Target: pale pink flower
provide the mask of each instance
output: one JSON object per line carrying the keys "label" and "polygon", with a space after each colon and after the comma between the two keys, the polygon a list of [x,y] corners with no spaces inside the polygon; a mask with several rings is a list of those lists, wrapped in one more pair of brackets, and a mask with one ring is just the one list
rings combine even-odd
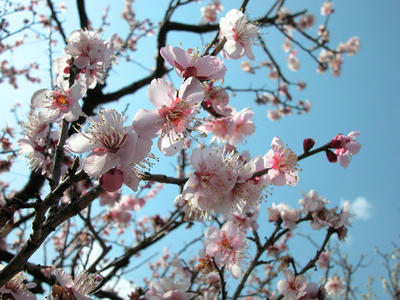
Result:
{"label": "pale pink flower", "polygon": [[254,60],[254,56],[251,49],[253,40],[257,35],[259,30],[256,25],[249,22],[244,14],[240,11],[236,9],[232,9],[227,13],[225,17],[221,18],[220,23],[220,27],[221,37],[226,38],[226,42],[223,49],[222,54],[225,57],[231,59],[237,59],[243,57],[245,54],[249,59]]}
{"label": "pale pink flower", "polygon": [[213,82],[204,85],[204,93],[205,93],[203,102],[206,106],[211,108],[219,115],[223,116],[227,116],[231,115],[232,111],[232,108],[228,106],[227,105],[229,101],[229,97],[227,93],[224,88],[216,86],[213,86]]}
{"label": "pale pink flower", "polygon": [[347,55],[352,56],[356,54],[359,51],[360,47],[360,41],[358,37],[352,37],[345,43],[340,43],[338,47],[337,46],[337,51],[341,52],[345,52]]}
{"label": "pale pink flower", "polygon": [[299,70],[300,66],[300,62],[296,55],[297,53],[298,52],[294,50],[290,52],[287,58],[287,63],[288,67],[291,71],[295,71]]}
{"label": "pale pink flower", "polygon": [[213,0],[212,3],[206,6],[200,8],[201,12],[201,17],[204,22],[208,23],[215,22],[217,18],[217,13],[219,13],[224,9],[223,5],[218,1],[220,0]]}
{"label": "pale pink flower", "polygon": [[[6,294],[10,294],[11,299],[20,300],[33,300],[37,299],[35,295],[31,292],[28,290],[35,287],[37,285],[34,283],[24,283],[24,279],[23,274],[24,273],[20,272],[13,277],[13,278],[8,281],[1,287],[0,288],[0,295],[5,294],[8,296],[10,296]],[[0,270],[4,268],[4,266],[0,264]]]}
{"label": "pale pink flower", "polygon": [[292,49],[293,45],[290,39],[288,38],[287,37],[282,45],[282,47],[285,52],[289,52]]}
{"label": "pale pink flower", "polygon": [[257,157],[253,159],[249,160],[243,155],[240,155],[234,151],[233,151],[225,155],[225,162],[229,167],[231,175],[236,173],[236,182],[230,192],[230,197],[228,198],[231,202],[231,206],[239,212],[246,212],[254,208],[262,198],[262,192],[269,183],[269,180],[267,176],[255,177],[253,179],[253,174],[258,171],[264,169],[264,163],[262,157]]}
{"label": "pale pink flower", "polygon": [[311,190],[307,193],[302,193],[304,198],[299,200],[298,203],[300,204],[302,211],[306,214],[311,213],[315,211],[318,211],[324,208],[324,207],[330,202],[319,196],[317,192],[315,190]]}
{"label": "pale pink flower", "polygon": [[232,272],[233,277],[237,279],[241,276],[241,270],[240,265],[243,255],[243,251],[246,245],[246,236],[244,232],[240,231],[236,224],[230,221],[224,224],[221,229],[214,226],[207,228],[205,235],[205,244],[206,254],[214,258],[217,265],[221,267],[225,266],[228,271]]}
{"label": "pale pink flower", "polygon": [[[84,30],[77,30],[72,33],[69,38],[65,50],[66,55],[73,59],[73,63],[77,68],[81,70],[80,76],[84,78],[86,82],[87,88],[94,88],[98,82],[102,83],[106,72],[110,66],[113,58],[114,49],[112,39],[106,42],[100,38],[99,33],[100,32]],[[65,59],[56,61],[58,64],[62,63]],[[60,67],[56,65],[56,69],[60,70]]]}
{"label": "pale pink flower", "polygon": [[279,111],[275,110],[268,110],[267,113],[267,117],[272,121],[278,121],[281,117],[281,115]]}
{"label": "pale pink flower", "polygon": [[203,87],[197,79],[193,78],[188,78],[181,86],[177,94],[172,84],[162,79],[153,79],[149,88],[147,96],[151,102],[155,105],[156,109],[152,110],[140,109],[136,115],[133,123],[133,127],[143,138],[154,138],[160,131],[160,137],[158,141],[158,147],[164,154],[170,156],[175,154],[183,148],[185,139],[191,136],[192,130],[201,133],[197,128],[198,124],[195,115],[199,112],[198,107],[204,97]]}
{"label": "pale pink flower", "polygon": [[280,219],[284,222],[284,226],[290,230],[292,230],[296,228],[297,224],[296,222],[300,219],[300,212],[295,209],[290,208],[287,204],[283,203],[279,203],[278,205],[275,205],[275,203],[272,203],[272,207],[268,209],[269,217],[269,221],[271,222],[275,222],[279,220]]}
{"label": "pale pink flower", "polygon": [[328,29],[324,25],[320,25],[318,29],[318,35],[321,41],[321,43],[325,43],[329,42],[330,37],[330,33]]}
{"label": "pale pink flower", "polygon": [[201,128],[208,132],[212,133],[211,142],[217,141],[219,143],[223,143],[227,142],[227,141],[234,131],[235,125],[233,121],[232,116],[227,116],[225,117],[216,118],[210,119],[207,123],[203,124],[205,125]]}
{"label": "pale pink flower", "polygon": [[139,181],[138,176],[140,172],[140,166],[144,164],[151,165],[148,158],[152,142],[151,140],[140,138],[137,132],[130,127],[125,127],[123,115],[110,109],[99,112],[99,115],[88,119],[90,125],[88,130],[84,133],[80,132],[72,135],[68,138],[65,144],[66,149],[72,152],[79,153],[91,152],[85,159],[83,163],[83,169],[89,176],[98,177],[106,173],[115,168],[122,173],[122,182],[129,186],[132,190],[136,191]]}
{"label": "pale pink flower", "polygon": [[329,267],[330,257],[330,253],[327,251],[323,251],[325,252],[322,252],[318,259],[317,263],[319,267],[320,268],[327,269]]}
{"label": "pale pink flower", "polygon": [[91,298],[87,296],[92,293],[102,281],[102,277],[96,274],[92,274],[85,271],[83,272],[72,281],[72,277],[61,268],[57,268],[59,269],[55,269],[55,275],[58,283],[67,290],[72,292],[74,296],[75,296],[77,300],[90,300]]}
{"label": "pale pink flower", "polygon": [[71,88],[67,88],[67,81],[60,81],[60,87],[55,90],[42,89],[35,92],[30,100],[33,107],[40,108],[39,117],[43,122],[54,122],[63,116],[68,122],[76,121],[82,115],[82,111],[78,101],[86,94],[86,87],[77,81]]}
{"label": "pale pink flower", "polygon": [[321,15],[323,16],[332,14],[334,11],[333,6],[333,2],[329,1],[330,2],[326,2],[322,4],[321,9]]}
{"label": "pale pink flower", "polygon": [[163,58],[171,65],[175,68],[175,70],[179,76],[185,78],[190,77],[194,77],[200,80],[218,80],[222,79],[225,75],[226,69],[222,60],[214,56],[199,56],[197,52],[193,53],[193,52],[186,51],[178,47],[173,47],[170,45],[165,46],[160,49],[160,53]]}
{"label": "pale pink flower", "polygon": [[284,146],[282,142],[278,137],[274,137],[271,144],[272,149],[267,152],[264,156],[265,167],[271,169],[267,172],[272,184],[280,186],[286,184],[291,186],[295,186],[298,182],[297,157],[295,153],[289,148]]}
{"label": "pale pink flower", "polygon": [[227,199],[237,179],[237,173],[224,162],[224,156],[222,150],[214,148],[197,149],[193,150],[191,157],[191,163],[194,171],[185,184],[182,194],[184,200],[188,200],[188,205],[196,211],[200,209],[205,217],[209,213],[230,213],[232,210],[232,203],[230,199]]}
{"label": "pale pink flower", "polygon": [[249,61],[242,61],[241,64],[241,70],[245,72],[254,74],[255,72],[254,68],[253,67],[251,62]]}
{"label": "pale pink flower", "polygon": [[280,280],[277,285],[278,289],[278,290],[281,294],[285,296],[285,299],[290,300],[296,300],[297,298],[298,293],[306,287],[307,281],[307,280],[305,275],[297,275],[296,278],[292,270],[286,270],[283,272],[286,279],[287,280]]}
{"label": "pale pink flower", "polygon": [[190,288],[190,279],[186,277],[187,278],[181,278],[175,282],[169,278],[163,278],[157,281],[153,281],[150,283],[149,290],[145,293],[148,300],[190,300],[190,294],[185,292]]}
{"label": "pale pink flower", "polygon": [[328,278],[327,282],[326,282],[324,287],[326,292],[329,296],[339,296],[344,294],[345,292],[345,286],[342,280],[336,275],[335,275],[332,277]]}
{"label": "pale pink flower", "polygon": [[232,119],[234,126],[232,134],[231,134],[227,140],[227,142],[231,144],[232,145],[236,145],[242,141],[245,136],[248,136],[253,134],[255,130],[255,126],[252,120],[250,119],[253,117],[254,113],[250,108],[245,108],[240,111],[241,112],[235,112],[235,110],[232,114]]}
{"label": "pale pink flower", "polygon": [[360,132],[358,131],[352,131],[346,136],[340,134],[334,137],[333,141],[339,142],[341,146],[340,148],[338,147],[334,147],[337,148],[335,152],[338,158],[338,160],[342,167],[347,168],[350,162],[353,155],[358,153],[360,150],[361,146],[362,145],[355,140],[359,136]]}
{"label": "pale pink flower", "polygon": [[315,16],[312,14],[307,14],[303,16],[298,23],[298,26],[303,30],[310,28],[314,25],[315,21]]}

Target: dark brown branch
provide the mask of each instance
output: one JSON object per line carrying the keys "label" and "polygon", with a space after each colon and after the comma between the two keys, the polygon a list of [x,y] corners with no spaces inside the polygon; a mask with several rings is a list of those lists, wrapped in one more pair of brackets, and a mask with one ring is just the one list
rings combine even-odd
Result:
{"label": "dark brown branch", "polygon": [[51,0],[47,0],[47,4],[49,7],[51,11],[51,18],[56,22],[58,30],[60,33],[62,37],[65,44],[67,44],[67,38],[64,31],[61,23],[57,16],[57,14],[54,8],[53,2]]}
{"label": "dark brown branch", "polygon": [[88,18],[86,13],[84,0],[77,0],[77,4],[80,21],[81,30],[82,29],[88,29]]}

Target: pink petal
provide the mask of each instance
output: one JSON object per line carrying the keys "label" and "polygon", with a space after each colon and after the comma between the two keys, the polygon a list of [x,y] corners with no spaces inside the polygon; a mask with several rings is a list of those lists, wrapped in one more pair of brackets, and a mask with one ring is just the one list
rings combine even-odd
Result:
{"label": "pink petal", "polygon": [[132,127],[138,135],[140,137],[146,139],[152,139],[157,136],[164,122],[164,118],[160,117],[158,110],[154,109],[155,110],[142,109],[144,108],[138,110],[136,114],[132,123]]}
{"label": "pink petal", "polygon": [[65,270],[61,268],[57,268],[56,270],[55,268],[55,275],[58,282],[64,287],[69,288],[73,286],[73,282],[71,276],[65,272]]}
{"label": "pink petal", "polygon": [[33,94],[31,98],[31,102],[32,106],[37,107],[42,107],[46,106],[51,105],[52,101],[47,98],[50,96],[51,96],[52,91],[51,91],[47,89],[40,89]]}
{"label": "pink petal", "polygon": [[38,115],[42,122],[52,122],[60,118],[62,114],[62,113],[59,109],[51,107],[45,107],[40,111]]}
{"label": "pink petal", "polygon": [[80,133],[76,133],[72,135],[66,140],[65,147],[65,148],[71,152],[78,153],[82,153],[91,151],[97,147],[97,144],[90,142],[94,140],[94,137],[90,134],[85,134],[85,136]]}
{"label": "pink petal", "polygon": [[153,79],[148,90],[147,96],[149,100],[153,103],[156,108],[160,108],[164,105],[168,106],[172,104],[176,97],[176,91],[172,84],[168,82],[163,79]]}
{"label": "pink petal", "polygon": [[94,177],[98,177],[102,174],[106,173],[108,171],[115,165],[117,161],[117,157],[114,153],[104,152],[92,152],[92,153],[88,155],[86,159],[84,160],[83,167],[84,171],[89,175]]}
{"label": "pink petal", "polygon": [[182,140],[177,138],[176,134],[172,130],[170,133],[171,136],[164,135],[159,138],[158,142],[158,146],[162,153],[167,156],[171,156],[175,154],[183,148],[184,144]]}
{"label": "pink petal", "polygon": [[69,92],[72,101],[75,102],[83,98],[87,91],[86,86],[80,83],[81,82],[76,82],[71,88]]}
{"label": "pink petal", "polygon": [[200,104],[204,98],[204,91],[203,87],[200,82],[200,81],[193,77],[189,77],[181,86],[179,92],[179,98],[185,100],[189,105]]}
{"label": "pink petal", "polygon": [[90,58],[86,56],[80,56],[74,60],[74,65],[80,69],[84,69],[86,67],[90,64]]}

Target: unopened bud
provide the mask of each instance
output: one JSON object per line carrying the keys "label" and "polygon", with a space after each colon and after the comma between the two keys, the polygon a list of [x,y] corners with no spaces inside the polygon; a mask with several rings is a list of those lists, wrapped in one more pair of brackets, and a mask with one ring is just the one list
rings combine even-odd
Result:
{"label": "unopened bud", "polygon": [[326,155],[329,162],[333,163],[337,162],[337,158],[338,159],[336,154],[330,150],[326,150],[325,153],[326,151]]}
{"label": "unopened bud", "polygon": [[304,138],[303,144],[303,148],[304,152],[309,152],[313,147],[315,143],[315,141],[311,138],[306,138],[305,140]]}
{"label": "unopened bud", "polygon": [[124,177],[123,172],[116,168],[113,168],[106,173],[100,176],[100,184],[103,188],[105,190],[108,192],[114,192],[120,189],[123,183],[124,179]]}

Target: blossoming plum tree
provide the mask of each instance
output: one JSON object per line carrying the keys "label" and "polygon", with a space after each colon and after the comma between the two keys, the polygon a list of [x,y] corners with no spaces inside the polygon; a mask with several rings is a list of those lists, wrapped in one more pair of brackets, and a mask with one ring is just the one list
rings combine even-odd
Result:
{"label": "blossoming plum tree", "polygon": [[[6,264],[0,271],[0,299],[35,299],[37,294],[45,294],[52,299],[224,299],[318,299],[345,294],[342,279],[335,275],[319,282],[316,277],[306,278],[307,272],[313,268],[328,269],[330,256],[327,247],[332,235],[344,240],[351,217],[348,202],[341,209],[328,207],[329,202],[313,190],[305,193],[298,208],[291,208],[288,204],[262,201],[273,188],[300,184],[299,161],[324,151],[328,161],[347,168],[353,155],[360,151],[357,131],[325,138],[330,142],[316,147],[313,138],[303,140],[303,153],[297,154],[277,136],[273,138],[270,149],[264,149],[264,155],[252,157],[243,142],[257,130],[253,117],[257,112],[248,107],[238,111],[228,93],[255,95],[256,103],[270,107],[267,115],[272,122],[294,112],[303,113],[311,109],[310,101],[294,100],[294,89],[304,90],[306,81],[291,81],[271,49],[266,32],[272,30],[283,37],[288,69],[294,72],[300,69],[299,52],[309,56],[318,72],[332,71],[335,76],[340,75],[345,54],[354,55],[360,47],[359,38],[353,37],[335,47],[330,43],[329,18],[335,12],[332,1],[323,3],[320,10],[324,23],[314,30],[317,17],[305,10],[291,12],[286,7],[286,0],[270,1],[257,19],[245,10],[252,0],[245,0],[238,7],[225,11],[219,0],[201,1],[201,18],[197,24],[172,21],[184,7],[195,8],[197,0],[168,0],[164,17],[157,24],[148,19],[141,20],[136,16],[133,0],[126,0],[121,15],[130,33],[124,38],[117,30],[107,41],[103,38],[110,29],[107,9],[98,27],[91,19],[84,0],[76,0],[80,26],[66,34],[65,15],[66,5],[50,0],[29,0],[27,5],[6,0],[0,11],[0,57],[24,45],[20,35],[40,32],[36,38],[47,41],[51,64],[51,86],[32,91],[29,114],[21,124],[23,136],[15,137],[13,128],[7,126],[3,131],[0,170],[6,174],[22,154],[30,166],[29,180],[16,191],[5,183],[1,185],[0,214],[0,260]],[[148,274],[132,277],[128,274],[135,257],[185,226],[186,231],[201,227],[204,233],[176,254],[165,251],[160,259],[150,263]],[[122,76],[113,71],[121,62],[134,60],[139,41],[155,34],[157,43],[154,65],[143,78],[128,74],[134,81],[111,92],[105,88],[112,77]],[[325,236],[314,255],[302,266],[294,255],[289,253],[287,241],[296,235],[296,228],[308,222],[314,230],[325,230]],[[231,71],[225,62],[246,57],[259,64],[242,60],[242,71],[255,74],[258,69],[267,69],[269,85],[276,88],[241,88],[239,83],[225,84],[224,79]],[[131,121],[126,111],[101,107],[113,104],[122,97],[136,94],[140,88],[146,88],[148,100],[155,109],[137,108]],[[194,49],[168,43],[167,34],[173,31],[216,35]],[[6,78],[15,89],[22,73],[30,81],[39,82],[31,73],[37,66],[33,63],[21,69],[11,67],[5,58],[1,63],[1,84]],[[159,193],[174,207],[166,218],[158,211],[138,219],[132,216]],[[178,156],[178,175],[152,173],[151,168],[168,156]],[[112,285],[122,280],[135,280],[136,284],[131,292],[113,289]],[[178,255],[197,242],[202,242],[199,252],[193,251],[189,260]],[[41,264],[31,257],[41,251],[51,256],[51,263]],[[179,186],[177,196],[162,192],[165,185]],[[119,241],[119,237],[128,233],[132,229],[134,242]],[[19,25],[10,25],[9,16],[27,18]],[[258,230],[269,221],[275,228],[266,234]],[[155,139],[162,156],[157,158],[151,151]],[[174,72],[179,76],[179,86],[174,86],[170,79]],[[256,56],[256,47],[268,58],[265,62]],[[64,51],[56,58],[56,49]]]}

